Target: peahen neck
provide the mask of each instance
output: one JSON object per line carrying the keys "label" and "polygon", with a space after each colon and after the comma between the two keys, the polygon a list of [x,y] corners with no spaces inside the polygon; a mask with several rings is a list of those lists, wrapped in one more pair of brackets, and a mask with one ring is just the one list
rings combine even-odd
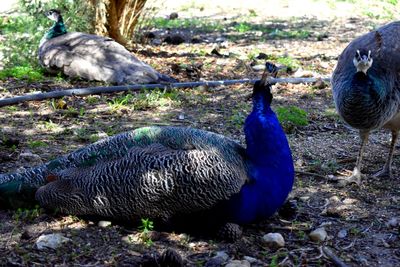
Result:
{"label": "peahen neck", "polygon": [[290,149],[285,135],[274,112],[271,110],[270,103],[272,97],[269,91],[264,90],[262,91],[253,93],[253,110],[246,120],[244,128],[247,146],[246,151],[246,155],[248,167],[248,173],[250,181],[243,186],[239,194],[234,197],[230,202],[230,207],[234,207],[231,212],[232,220],[239,223],[248,223],[253,221],[265,219],[270,216],[283,204],[292,188],[294,180],[294,168]]}
{"label": "peahen neck", "polygon": [[[355,73],[348,83],[344,85],[342,93],[341,91],[342,96],[337,98],[340,114],[348,124],[357,129],[372,129],[380,127],[392,114],[398,108],[392,105],[394,101],[388,101],[394,97],[392,89],[394,84],[392,80],[387,77],[391,77],[382,74],[378,76],[368,70],[367,74],[360,72]],[[381,115],[386,114],[385,117]]]}
{"label": "peahen neck", "polygon": [[47,40],[51,39],[56,37],[67,33],[67,31],[61,15],[60,15],[58,19],[54,24],[46,33],[44,37]]}

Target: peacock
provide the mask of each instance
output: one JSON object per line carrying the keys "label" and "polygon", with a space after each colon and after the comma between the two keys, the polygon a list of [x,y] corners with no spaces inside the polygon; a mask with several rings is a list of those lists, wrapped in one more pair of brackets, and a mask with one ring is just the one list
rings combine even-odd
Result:
{"label": "peacock", "polygon": [[370,132],[383,127],[392,131],[392,139],[388,157],[382,169],[374,175],[377,177],[385,175],[392,176],[392,162],[394,150],[400,127],[400,116],[399,112],[400,106],[400,22],[393,22],[359,37],[351,42],[344,50],[340,56],[332,77],[332,85],[333,95],[337,111],[346,123],[359,131],[361,145],[355,167],[351,176],[343,181],[345,185],[349,182],[361,183],[361,165],[364,151]]}
{"label": "peacock", "polygon": [[146,127],[119,134],[97,142],[37,167],[18,173],[0,175],[0,200],[14,207],[35,200],[44,208],[76,215],[95,215],[124,220],[138,220],[142,218],[148,218],[170,223],[175,218],[190,217],[194,214],[201,214],[197,222],[201,225],[206,225],[207,221],[212,221],[222,226],[227,223],[236,225],[249,223],[265,219],[273,214],[283,204],[292,188],[294,180],[294,169],[291,152],[287,139],[271,106],[272,97],[271,86],[267,78],[276,69],[269,63],[261,79],[254,84],[252,97],[253,107],[244,124],[246,148],[231,139],[219,134],[189,127],[167,126],[156,126]]}
{"label": "peacock", "polygon": [[61,13],[58,10],[52,9],[45,13],[47,17],[55,22],[53,26],[48,30],[40,41],[38,53],[40,64],[50,72],[61,72],[70,77],[77,77],[89,80],[94,80],[117,84],[140,83],[176,82],[176,80],[165,75],[159,73],[150,66],[140,61],[121,45],[116,42],[112,39],[90,34],[78,32],[67,32]]}

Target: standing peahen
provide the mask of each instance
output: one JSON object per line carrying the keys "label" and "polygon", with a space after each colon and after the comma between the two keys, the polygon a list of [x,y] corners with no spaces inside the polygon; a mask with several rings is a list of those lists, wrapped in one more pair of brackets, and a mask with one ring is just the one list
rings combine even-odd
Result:
{"label": "standing peahen", "polygon": [[51,72],[62,72],[66,75],[72,77],[79,77],[84,79],[101,81],[118,84],[135,83],[177,82],[176,80],[157,72],[150,66],[140,61],[122,46],[110,38],[78,32],[72,32],[68,33],[64,24],[63,19],[59,11],[53,9],[45,13],[48,18],[55,21],[54,25],[48,31],[41,40],[38,51],[40,64]]}
{"label": "standing peahen", "polygon": [[392,134],[392,140],[388,157],[382,170],[375,174],[375,176],[387,175],[392,176],[391,169],[393,154],[400,127],[400,33],[400,22],[393,22],[364,35],[352,41],[345,49],[340,56],[332,78],[332,84],[333,94],[337,110],[340,115],[350,126],[359,130],[361,141],[361,146],[353,173],[344,183],[351,182],[360,183],[361,177],[361,165],[363,154],[370,132],[382,127],[391,130]]}
{"label": "standing peahen", "polygon": [[273,66],[264,72],[262,79],[256,82],[253,89],[253,109],[245,121],[244,129],[247,147],[243,147],[231,139],[218,134],[197,129],[181,127],[145,127],[111,137],[78,150],[40,166],[21,173],[0,175],[0,200],[16,205],[23,201],[32,201],[33,194],[42,207],[58,210],[63,213],[79,215],[97,215],[122,219],[133,219],[148,218],[165,221],[188,214],[201,213],[199,224],[214,221],[223,225],[227,223],[242,224],[264,219],[272,215],[284,202],[292,188],[294,180],[294,170],[291,153],[286,137],[276,116],[270,106],[272,98],[271,86],[267,81],[268,70],[274,70]]}

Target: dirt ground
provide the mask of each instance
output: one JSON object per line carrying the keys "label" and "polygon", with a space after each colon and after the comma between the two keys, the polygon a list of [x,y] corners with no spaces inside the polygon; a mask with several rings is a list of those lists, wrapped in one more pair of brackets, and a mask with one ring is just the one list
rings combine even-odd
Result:
{"label": "dirt ground", "polygon": [[[400,266],[399,226],[400,214],[399,156],[396,151],[393,164],[394,177],[375,178],[371,175],[383,166],[388,152],[390,137],[389,133],[382,130],[372,134],[365,155],[363,170],[365,175],[360,186],[352,185],[341,189],[335,182],[336,177],[347,174],[354,166],[359,146],[358,134],[344,125],[335,112],[329,84],[276,84],[274,88],[273,108],[295,106],[307,111],[308,126],[285,126],[297,170],[295,184],[289,199],[295,208],[285,210],[265,222],[243,226],[243,237],[234,243],[205,239],[183,233],[157,232],[157,224],[150,235],[151,242],[143,241],[141,230],[114,222],[108,227],[99,226],[98,221],[72,216],[45,213],[40,209],[25,211],[0,210],[0,266],[154,266],[155,260],[169,247],[180,254],[186,266],[222,266],[233,260],[244,260],[240,266],[301,266],[335,266],[334,260],[321,250],[326,246],[347,266]],[[146,94],[133,92],[127,104],[116,105],[127,93],[64,98],[65,103],[57,100],[36,101],[0,108],[0,174],[46,161],[88,144],[105,136],[149,125],[180,125],[199,128],[223,134],[244,143],[242,124],[251,107],[251,84],[214,88],[173,89],[168,95],[162,92],[157,97],[147,92],[147,97],[155,97],[152,101],[135,102],[135,98],[146,98]],[[159,71],[183,81],[259,78],[261,73],[251,66],[265,62],[255,58],[262,53],[269,55],[272,62],[279,57],[291,57],[296,66],[280,73],[281,77],[298,75],[329,76],[333,71],[338,55],[353,38],[389,21],[383,18],[377,19],[338,9],[336,14],[317,16],[306,14],[292,18],[293,9],[286,6],[290,13],[271,16],[264,15],[248,16],[245,21],[264,27],[293,31],[306,29],[309,34],[304,37],[278,37],[261,31],[229,32],[171,29],[184,36],[185,42],[179,45],[146,43],[138,46],[134,51],[139,58],[155,67]],[[10,79],[0,82],[0,98],[33,92],[98,85],[98,83],[73,80],[63,81],[50,76],[48,82],[32,83]],[[205,4],[203,8],[193,1],[189,7],[180,9],[172,6],[159,14],[163,16],[174,10],[184,18],[196,13],[197,17],[219,21],[228,27],[237,24],[244,12],[252,12],[242,7],[232,7],[226,20],[221,12],[206,12],[213,9]],[[41,234],[60,233],[71,240],[58,249],[39,251],[34,243]],[[277,249],[270,248],[263,243],[262,236],[271,232],[281,233],[285,240],[285,247]],[[323,226],[328,235],[325,241],[313,242],[308,233]],[[229,258],[219,265],[211,259],[223,251]],[[168,34],[166,30],[153,30],[158,34]],[[219,53],[211,53],[216,46]]]}

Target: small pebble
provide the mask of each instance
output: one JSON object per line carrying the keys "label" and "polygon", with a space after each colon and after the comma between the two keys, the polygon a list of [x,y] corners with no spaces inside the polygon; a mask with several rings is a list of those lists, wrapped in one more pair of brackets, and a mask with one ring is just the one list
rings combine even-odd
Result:
{"label": "small pebble", "polygon": [[263,239],[264,243],[268,246],[272,248],[280,248],[285,246],[285,241],[283,237],[280,233],[269,233],[265,235],[264,234]]}
{"label": "small pebble", "polygon": [[252,265],[246,260],[234,260],[230,261],[227,265],[226,263],[225,267],[249,267]]}
{"label": "small pebble", "polygon": [[339,239],[340,238],[345,238],[347,235],[347,230],[345,229],[343,229],[339,231],[337,235]]}
{"label": "small pebble", "polygon": [[215,256],[210,259],[206,262],[205,267],[211,267],[218,266],[222,266],[222,264],[226,262],[229,258],[229,256],[226,252],[222,251],[217,251]]}
{"label": "small pebble", "polygon": [[327,237],[327,233],[325,229],[325,228],[321,227],[323,228],[318,228],[313,231],[309,234],[310,239],[315,242],[320,242],[324,241]]}
{"label": "small pebble", "polygon": [[243,259],[247,261],[251,264],[255,264],[255,263],[259,262],[259,260],[253,257],[248,256],[244,256]]}
{"label": "small pebble", "polygon": [[184,114],[180,114],[178,117],[179,120],[184,120],[185,119],[185,115]]}
{"label": "small pebble", "polygon": [[387,226],[390,227],[397,227],[399,225],[399,221],[398,218],[392,218],[388,221]]}
{"label": "small pebble", "polygon": [[99,227],[105,228],[110,226],[113,224],[109,221],[99,221],[98,224]]}

